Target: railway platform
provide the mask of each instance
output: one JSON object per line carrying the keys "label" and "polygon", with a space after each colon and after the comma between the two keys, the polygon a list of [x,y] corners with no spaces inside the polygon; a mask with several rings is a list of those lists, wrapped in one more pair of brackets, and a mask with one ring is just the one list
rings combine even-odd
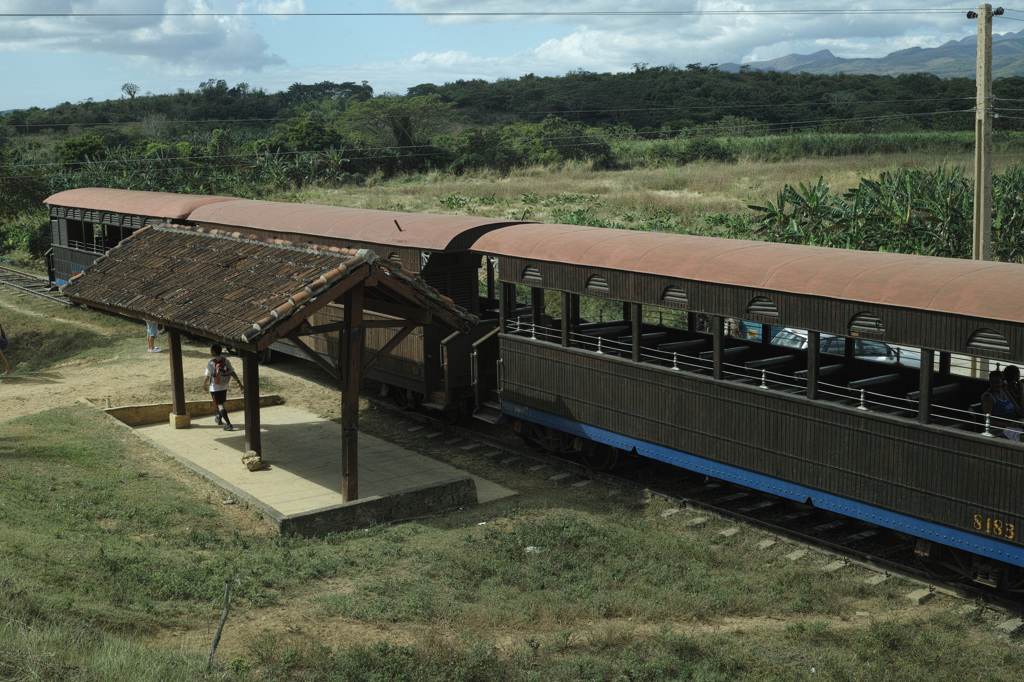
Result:
{"label": "railway platform", "polygon": [[235,431],[227,432],[215,424],[213,415],[193,417],[190,428],[174,429],[165,422],[132,426],[135,432],[186,466],[208,478],[226,491],[225,498],[257,509],[281,533],[321,534],[427,515],[449,509],[491,501],[516,494],[512,490],[364,433],[359,433],[359,499],[345,503],[341,499],[341,426],[285,404],[261,410],[261,425],[264,468],[250,472],[241,461],[245,448],[243,414],[233,413]]}

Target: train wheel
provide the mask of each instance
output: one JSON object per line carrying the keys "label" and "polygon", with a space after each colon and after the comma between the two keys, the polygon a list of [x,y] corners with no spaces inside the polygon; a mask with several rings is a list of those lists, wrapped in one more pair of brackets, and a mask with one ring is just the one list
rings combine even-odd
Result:
{"label": "train wheel", "polygon": [[543,431],[538,427],[531,423],[518,420],[513,424],[513,430],[531,450],[542,452],[547,450],[543,436]]}
{"label": "train wheel", "polygon": [[387,393],[388,400],[397,407],[402,410],[408,410],[411,406],[411,402],[409,398],[408,393],[405,389],[395,386],[388,386]]}
{"label": "train wheel", "polygon": [[612,446],[607,445],[590,441],[586,441],[590,446],[585,445],[579,451],[580,456],[584,464],[589,468],[595,471],[607,472],[612,470],[618,462],[620,450]]}
{"label": "train wheel", "polygon": [[915,552],[923,569],[930,575],[938,580],[950,582],[960,580],[971,582],[973,573],[971,555],[939,544],[919,539],[916,544]]}
{"label": "train wheel", "polygon": [[471,412],[470,408],[466,401],[458,401],[458,402],[441,412],[441,418],[446,424],[455,425],[463,423]]}
{"label": "train wheel", "polygon": [[273,352],[269,347],[262,351],[259,355],[258,360],[258,364],[263,365],[268,365],[272,362]]}

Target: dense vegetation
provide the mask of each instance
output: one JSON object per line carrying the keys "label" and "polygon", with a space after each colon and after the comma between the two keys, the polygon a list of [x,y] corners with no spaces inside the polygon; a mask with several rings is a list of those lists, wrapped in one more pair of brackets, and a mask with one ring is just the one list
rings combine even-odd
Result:
{"label": "dense vegetation", "polygon": [[[782,161],[796,158],[905,153],[927,150],[940,158],[973,150],[974,81],[919,74],[894,77],[792,74],[750,70],[728,73],[698,63],[681,68],[637,64],[632,72],[612,75],[577,71],[561,76],[418,85],[404,95],[376,95],[366,82],[295,84],[278,94],[214,79],[170,95],[140,94],[141,87],[126,82],[121,99],[15,111],[0,119],[0,253],[21,247],[39,255],[47,246],[40,206],[47,195],[72,187],[97,186],[262,198],[307,188],[373,183],[400,175],[442,172],[455,175],[483,172],[502,174],[526,167],[577,164],[593,170],[674,167],[696,162]],[[759,202],[748,211],[671,229],[869,249],[889,249],[961,257],[968,256],[974,183],[957,167],[896,172],[836,190],[809,177],[805,185],[783,187],[775,202]],[[1020,172],[1012,167],[998,178],[995,206],[996,257],[1019,261],[1024,256]],[[996,150],[1019,149],[1024,136],[1019,116],[997,117]],[[997,104],[1024,96],[1024,77],[996,81]],[[664,216],[650,225],[629,225],[641,229],[665,229]],[[564,222],[587,222],[589,217],[566,215]]]}

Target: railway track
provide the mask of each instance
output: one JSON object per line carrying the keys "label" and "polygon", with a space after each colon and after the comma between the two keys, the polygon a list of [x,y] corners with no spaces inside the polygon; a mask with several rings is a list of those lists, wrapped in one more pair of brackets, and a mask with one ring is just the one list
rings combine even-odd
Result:
{"label": "railway track", "polygon": [[918,583],[923,588],[979,603],[1014,614],[1024,611],[1024,595],[1009,595],[976,585],[939,579],[922,569],[914,554],[914,537],[820,509],[650,460],[639,458],[620,463],[613,472],[596,472],[578,460],[536,451],[517,441],[497,438],[492,428],[481,424],[450,425],[428,415],[399,409],[382,399],[365,395],[380,406],[394,409],[397,413],[441,431],[501,451],[504,456],[570,473],[578,478],[599,480],[613,486],[633,489],[666,501],[679,509],[727,519],[762,530],[801,549],[813,550],[835,557],[837,562],[862,566],[878,573],[880,577],[896,575]]}
{"label": "railway track", "polygon": [[48,281],[44,278],[6,266],[0,266],[0,284],[5,285],[25,293],[41,297],[68,306],[74,305],[59,292],[50,288]]}

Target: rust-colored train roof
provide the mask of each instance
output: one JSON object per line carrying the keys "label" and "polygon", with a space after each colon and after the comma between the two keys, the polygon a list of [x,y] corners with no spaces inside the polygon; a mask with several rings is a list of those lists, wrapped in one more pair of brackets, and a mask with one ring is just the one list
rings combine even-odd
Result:
{"label": "rust-colored train roof", "polygon": [[510,224],[510,221],[479,217],[421,214],[319,205],[260,201],[237,200],[198,207],[190,216],[191,220],[203,225],[264,231],[287,235],[302,235],[436,251],[465,248],[478,236],[490,230]]}
{"label": "rust-colored train roof", "polygon": [[905,307],[1013,322],[1024,322],[1024,300],[1014,292],[1024,291],[1024,266],[1018,264],[954,259],[696,236],[550,224],[520,224],[483,235],[476,242],[475,249],[487,254],[512,256],[530,260],[648,273],[674,279],[703,281],[812,296],[851,300],[872,304]]}
{"label": "rust-colored train roof", "polygon": [[60,192],[47,198],[44,203],[53,206],[61,206],[91,210],[109,211],[124,214],[163,218],[174,220],[184,220],[198,207],[214,203],[232,201],[232,197],[193,195],[144,191],[101,188],[80,188]]}
{"label": "rust-colored train roof", "polygon": [[355,271],[370,269],[367,278],[379,283],[366,289],[363,298],[365,307],[372,310],[376,302],[425,310],[440,324],[464,331],[475,323],[475,318],[429,287],[371,251],[292,243],[187,226],[161,224],[136,231],[61,289],[73,301],[159,323],[232,345],[264,348],[285,328],[297,324],[309,314],[304,309],[316,310]]}

